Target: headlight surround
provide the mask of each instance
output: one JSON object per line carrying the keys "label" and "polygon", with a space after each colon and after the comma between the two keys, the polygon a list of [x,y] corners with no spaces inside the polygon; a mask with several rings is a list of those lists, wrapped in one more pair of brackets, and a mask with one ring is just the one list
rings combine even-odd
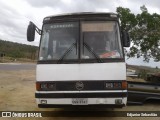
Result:
{"label": "headlight surround", "polygon": [[56,90],[56,84],[54,83],[47,82],[49,83],[45,82],[36,82],[36,90],[39,91],[45,91]]}
{"label": "headlight surround", "polygon": [[117,90],[121,89],[119,90],[124,89],[122,90],[127,89],[127,81],[112,81],[114,82],[108,81],[110,82],[106,81],[105,84],[105,89],[119,89]]}

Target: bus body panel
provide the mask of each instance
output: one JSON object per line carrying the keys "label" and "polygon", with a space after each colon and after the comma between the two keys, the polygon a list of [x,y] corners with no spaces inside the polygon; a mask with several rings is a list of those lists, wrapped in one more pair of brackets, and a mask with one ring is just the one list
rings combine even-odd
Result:
{"label": "bus body panel", "polygon": [[38,63],[36,72],[37,76],[37,81],[75,81],[95,80],[126,80],[126,65],[124,62],[118,63],[104,63],[98,64],[100,63],[84,64],[39,64]]}

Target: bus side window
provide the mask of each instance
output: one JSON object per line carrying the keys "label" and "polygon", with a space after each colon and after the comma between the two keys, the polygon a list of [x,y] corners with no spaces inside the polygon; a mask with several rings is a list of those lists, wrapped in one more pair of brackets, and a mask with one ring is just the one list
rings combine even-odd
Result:
{"label": "bus side window", "polygon": [[42,43],[41,44],[42,46],[40,50],[41,55],[44,55],[42,56],[44,57],[40,56],[40,60],[44,60],[47,59],[48,48],[49,46],[48,47],[49,43],[49,37],[50,39],[49,35],[49,31],[45,29],[44,29],[42,37]]}

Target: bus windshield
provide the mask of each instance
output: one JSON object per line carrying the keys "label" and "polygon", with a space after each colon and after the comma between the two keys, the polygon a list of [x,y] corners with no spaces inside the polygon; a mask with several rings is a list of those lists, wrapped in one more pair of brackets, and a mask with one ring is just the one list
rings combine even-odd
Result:
{"label": "bus windshield", "polygon": [[120,39],[118,24],[116,22],[110,21],[111,22],[107,21],[109,22],[86,22],[82,23],[82,27],[83,41],[83,46],[82,59],[92,59],[96,56],[95,55],[99,57],[100,59],[111,58],[121,58],[123,57],[121,44]]}
{"label": "bus windshield", "polygon": [[63,23],[45,24],[43,27],[42,37],[41,40],[40,49],[39,60],[59,60],[64,58],[65,56],[65,59],[78,59],[77,46],[79,34],[79,27],[77,22],[66,22],[68,23]]}
{"label": "bus windshield", "polygon": [[43,27],[41,40],[40,47],[39,60],[55,60],[59,61],[68,60],[89,59],[95,59],[98,61],[100,61],[104,59],[113,58],[122,58],[123,56],[119,30],[118,23],[114,21],[87,21],[85,22],[81,22],[81,24],[78,22],[65,22],[61,23],[45,24]]}

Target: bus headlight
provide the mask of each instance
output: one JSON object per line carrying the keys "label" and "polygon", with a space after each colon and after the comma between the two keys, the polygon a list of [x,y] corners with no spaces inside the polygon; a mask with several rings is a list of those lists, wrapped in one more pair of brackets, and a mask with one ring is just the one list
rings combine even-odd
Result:
{"label": "bus headlight", "polygon": [[48,87],[47,83],[41,83],[40,86],[41,89],[47,89],[47,85]]}
{"label": "bus headlight", "polygon": [[55,90],[56,89],[55,86],[56,88],[55,84],[56,83],[49,83],[48,85],[48,89]]}
{"label": "bus headlight", "polygon": [[108,88],[114,88],[114,83],[106,83],[105,87]]}
{"label": "bus headlight", "polygon": [[108,89],[121,89],[121,82],[106,82],[105,87]]}

